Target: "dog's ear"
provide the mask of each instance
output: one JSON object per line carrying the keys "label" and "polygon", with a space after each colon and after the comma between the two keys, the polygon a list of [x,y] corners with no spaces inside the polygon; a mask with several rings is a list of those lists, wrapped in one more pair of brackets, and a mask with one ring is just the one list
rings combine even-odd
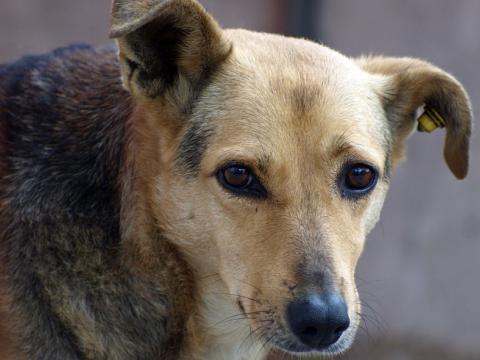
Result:
{"label": "dog's ear", "polygon": [[427,62],[421,60],[408,58],[370,57],[364,57],[357,60],[358,64],[368,72],[383,76],[382,87],[380,94],[384,101],[384,106],[391,130],[393,151],[392,162],[397,162],[403,155],[404,142],[416,123],[416,110],[423,105],[436,111],[446,123],[446,134],[444,146],[444,158],[451,171],[458,179],[462,179],[468,174],[469,146],[472,124],[472,116],[470,102],[462,85],[451,75]]}
{"label": "dog's ear", "polygon": [[134,95],[145,96],[152,98],[162,94],[168,90],[176,87],[176,97],[180,96],[187,97],[192,95],[218,64],[228,56],[231,48],[230,44],[224,37],[222,29],[197,1],[193,0],[113,0],[112,9],[112,23],[110,36],[117,39],[122,72],[122,77],[124,84]]}

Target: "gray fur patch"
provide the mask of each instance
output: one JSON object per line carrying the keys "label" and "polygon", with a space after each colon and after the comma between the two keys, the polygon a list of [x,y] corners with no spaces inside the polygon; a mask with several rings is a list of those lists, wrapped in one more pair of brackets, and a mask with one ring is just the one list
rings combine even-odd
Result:
{"label": "gray fur patch", "polygon": [[178,165],[184,169],[189,177],[193,177],[198,174],[203,155],[208,145],[209,138],[213,135],[214,131],[213,126],[207,122],[193,121],[187,130],[181,142],[178,153],[177,159]]}

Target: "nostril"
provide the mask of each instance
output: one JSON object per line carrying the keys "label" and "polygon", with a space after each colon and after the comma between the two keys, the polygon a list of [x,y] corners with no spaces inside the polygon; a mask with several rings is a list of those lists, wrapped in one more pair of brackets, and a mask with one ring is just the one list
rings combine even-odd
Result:
{"label": "nostril", "polygon": [[312,326],[308,326],[301,332],[302,334],[303,335],[311,337],[316,336],[317,336],[319,332],[318,329]]}
{"label": "nostril", "polygon": [[349,328],[350,322],[348,318],[344,322],[344,323],[336,329],[335,330],[335,334],[341,334]]}
{"label": "nostril", "polygon": [[334,330],[334,338],[336,342],[347,329],[348,329],[349,325],[349,321],[343,325],[339,327]]}

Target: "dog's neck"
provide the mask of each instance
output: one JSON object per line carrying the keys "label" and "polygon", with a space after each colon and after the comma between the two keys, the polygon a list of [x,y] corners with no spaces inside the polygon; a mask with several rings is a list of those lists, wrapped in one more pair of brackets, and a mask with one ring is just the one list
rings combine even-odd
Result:
{"label": "dog's neck", "polygon": [[197,360],[222,360],[226,359],[239,360],[253,359],[254,358],[263,359],[265,350],[262,345],[252,334],[254,330],[249,326],[248,316],[243,313],[238,307],[235,294],[230,294],[228,289],[224,282],[218,277],[208,277],[203,280],[199,280],[199,300],[197,310],[201,328],[203,328],[204,335],[203,354]]}

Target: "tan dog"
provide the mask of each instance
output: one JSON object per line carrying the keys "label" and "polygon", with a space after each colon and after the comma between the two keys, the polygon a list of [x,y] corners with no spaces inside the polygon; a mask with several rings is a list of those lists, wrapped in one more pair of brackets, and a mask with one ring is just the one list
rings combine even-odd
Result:
{"label": "tan dog", "polygon": [[[15,144],[28,137],[30,127],[16,127],[9,114],[15,113],[8,90],[0,94],[0,118],[5,118],[12,145],[0,145],[0,154],[5,154],[2,199],[3,237],[6,289],[10,300],[9,317],[23,354],[32,359],[232,359],[263,358],[271,348],[300,355],[342,353],[353,342],[361,311],[354,279],[355,268],[366,237],[377,222],[393,170],[402,158],[404,143],[416,124],[415,111],[424,104],[438,112],[446,123],[445,160],[456,178],[467,176],[471,115],[469,101],[463,87],[450,75],[424,61],[407,58],[349,58],[314,42],[240,30],[222,30],[195,0],[113,0],[112,37],[117,38],[124,92],[117,81],[117,65],[110,50],[82,49],[59,54],[53,60],[67,64],[60,73],[75,95],[63,90],[60,111],[81,113],[80,121],[68,113],[63,121],[42,120],[50,135],[64,127],[82,137],[65,140],[77,149],[66,160],[42,162],[33,155],[44,150],[43,145],[25,155]],[[11,68],[2,68],[0,85],[9,89]],[[36,293],[26,289],[31,275],[42,285]],[[57,175],[33,189],[26,185],[52,173]],[[63,143],[62,136],[45,142],[53,149]],[[37,173],[17,169],[30,164],[39,165]],[[76,193],[88,196],[83,207],[77,206]],[[47,86],[32,76],[35,85],[45,90]],[[79,169],[69,170],[73,161],[80,161]],[[85,195],[85,186],[96,195]],[[106,211],[100,204],[112,202]],[[45,319],[54,319],[47,329]],[[107,230],[118,225],[118,233]]]}

